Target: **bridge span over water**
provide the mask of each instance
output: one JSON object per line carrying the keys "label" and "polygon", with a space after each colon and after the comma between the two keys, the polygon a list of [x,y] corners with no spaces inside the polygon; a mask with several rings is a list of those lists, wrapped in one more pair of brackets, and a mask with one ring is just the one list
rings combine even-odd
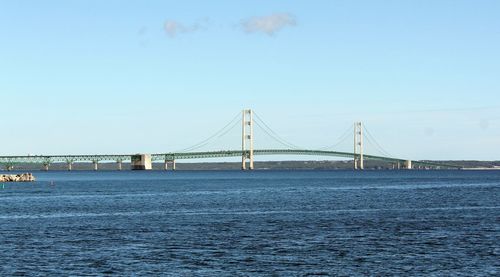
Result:
{"label": "bridge span over water", "polygon": [[[15,165],[22,164],[40,164],[44,169],[48,170],[51,164],[60,163],[66,163],[70,171],[73,163],[92,163],[97,171],[98,163],[107,162],[117,162],[118,169],[122,169],[122,163],[132,161],[135,154],[104,154],[102,155],[59,155],[47,156],[43,155],[35,156],[0,156],[0,164],[4,165],[5,169],[9,170],[13,169]],[[219,151],[197,152],[162,153],[160,154],[151,154],[151,162],[163,162],[166,170],[170,163],[175,171],[175,162],[179,160],[220,158],[233,157],[240,157],[244,155],[249,155],[249,153],[238,150],[223,150]],[[281,149],[254,149],[254,155],[261,156],[282,156],[286,155],[297,156],[307,156],[339,157],[355,159],[355,153],[319,150]],[[364,155],[364,160],[374,160],[387,162],[395,165],[396,169],[399,166],[405,168],[410,168],[408,164],[409,160],[387,157],[371,155]],[[459,166],[427,161],[411,161],[411,167],[419,166],[424,167],[455,168],[460,168]]]}
{"label": "bridge span over water", "polygon": [[244,110],[242,113],[242,148],[238,150],[203,151],[199,152],[193,151],[150,154],[107,154],[85,155],[38,155],[16,156],[0,156],[0,163],[7,170],[12,170],[16,165],[23,164],[39,164],[43,169],[48,170],[51,164],[60,163],[67,164],[68,170],[72,170],[73,163],[93,163],[94,170],[98,170],[98,163],[117,163],[118,170],[122,170],[122,162],[130,162],[132,165],[137,162],[146,164],[146,169],[148,168],[147,164],[163,162],[165,171],[170,163],[175,171],[175,164],[177,160],[224,158],[231,157],[242,157],[242,170],[254,169],[254,156],[283,156],[287,155],[294,156],[339,157],[345,158],[353,160],[354,169],[364,169],[364,160],[374,160],[386,162],[397,168],[411,169],[416,167],[460,169],[460,166],[428,161],[422,161],[375,155],[364,154],[364,136],[362,123],[358,122],[354,124],[354,143],[353,152],[346,152],[326,150],[296,149],[254,149],[254,134],[253,130],[254,126],[253,110]]}

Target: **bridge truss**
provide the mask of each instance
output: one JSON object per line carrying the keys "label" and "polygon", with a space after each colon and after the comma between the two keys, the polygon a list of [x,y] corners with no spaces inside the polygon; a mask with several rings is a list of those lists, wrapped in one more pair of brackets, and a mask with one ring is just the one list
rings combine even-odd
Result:
{"label": "bridge truss", "polygon": [[[122,155],[73,155],[33,156],[0,156],[0,163],[6,167],[12,167],[18,164],[39,164],[45,166],[56,163],[62,163],[71,164],[79,162],[84,163],[88,163],[115,162],[119,164],[123,162],[131,162],[132,153]],[[196,152],[161,153],[151,155],[153,162],[172,162],[178,160],[201,159],[236,157],[248,156],[250,153],[239,150],[224,150],[220,151]],[[320,150],[294,149],[253,149],[253,155],[260,156],[282,156],[286,155],[299,156],[308,156],[339,157],[353,159],[358,156],[355,153]],[[404,164],[408,160],[381,156],[369,155],[365,154],[363,159],[382,161],[394,164]],[[461,168],[460,166],[434,162],[424,161],[412,161],[413,165],[428,167],[435,167],[455,169]]]}

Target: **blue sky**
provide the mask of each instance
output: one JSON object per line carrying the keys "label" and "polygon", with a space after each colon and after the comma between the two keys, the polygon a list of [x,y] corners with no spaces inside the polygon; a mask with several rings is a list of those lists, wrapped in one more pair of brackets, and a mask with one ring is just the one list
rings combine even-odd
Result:
{"label": "blue sky", "polygon": [[[500,1],[270,1],[36,1],[0,1],[0,111],[2,131],[0,141],[3,155],[24,154],[166,152],[188,147],[209,136],[227,123],[241,108],[253,108],[283,138],[303,147],[316,148],[332,144],[355,121],[361,120],[384,148],[393,155],[415,159],[500,159]],[[238,129],[223,145],[238,145]],[[266,147],[266,140],[262,137],[259,146]]]}

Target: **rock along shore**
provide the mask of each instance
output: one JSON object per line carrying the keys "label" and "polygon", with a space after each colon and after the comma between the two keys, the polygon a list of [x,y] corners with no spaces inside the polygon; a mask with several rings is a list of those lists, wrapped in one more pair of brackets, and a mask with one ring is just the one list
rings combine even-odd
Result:
{"label": "rock along shore", "polygon": [[25,174],[9,175],[0,175],[0,182],[31,182],[35,181],[35,177],[30,173],[23,173]]}

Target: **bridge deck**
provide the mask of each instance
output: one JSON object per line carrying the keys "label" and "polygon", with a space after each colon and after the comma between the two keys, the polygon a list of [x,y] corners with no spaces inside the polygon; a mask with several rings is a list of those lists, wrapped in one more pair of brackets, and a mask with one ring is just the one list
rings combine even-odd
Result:
{"label": "bridge deck", "polygon": [[[130,161],[132,154],[117,155],[113,154],[111,155],[47,155],[25,156],[0,156],[0,164],[7,165],[34,163],[47,165],[54,163],[95,162],[93,163],[104,162],[121,162]],[[151,155],[153,161],[169,161],[187,159],[203,159],[214,158],[235,157],[242,156],[243,151],[239,150],[224,150],[220,151],[196,152],[163,153]],[[287,155],[339,157],[348,158],[354,158],[354,154],[349,152],[315,150],[297,149],[262,149],[260,150],[254,150],[254,155]],[[404,163],[407,159],[396,158],[370,155],[363,155],[366,160],[374,160],[385,161],[391,163]],[[460,166],[424,161],[412,161],[413,164],[424,166],[437,166],[451,168],[461,168]]]}

